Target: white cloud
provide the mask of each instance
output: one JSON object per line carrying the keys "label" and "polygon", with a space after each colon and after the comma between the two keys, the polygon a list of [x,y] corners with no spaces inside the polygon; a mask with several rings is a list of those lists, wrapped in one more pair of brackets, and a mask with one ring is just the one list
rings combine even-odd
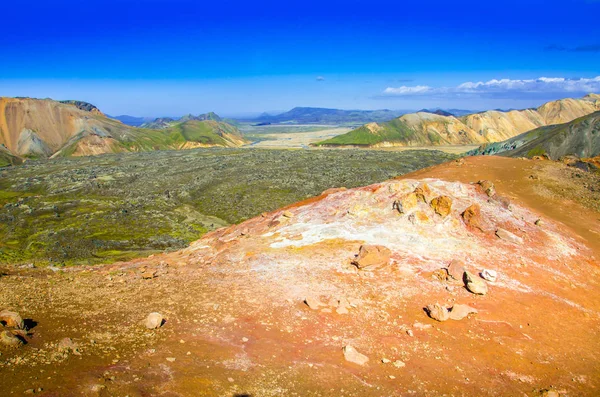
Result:
{"label": "white cloud", "polygon": [[402,86],[395,88],[389,87],[384,90],[384,94],[393,95],[406,95],[423,94],[429,92],[434,89],[428,86],[415,86],[411,87],[407,86]]}
{"label": "white cloud", "polygon": [[520,80],[506,79],[495,79],[484,82],[466,82],[455,87],[440,87],[434,88],[427,86],[414,86],[388,87],[383,92],[383,96],[473,96],[502,97],[513,96],[517,97],[543,95],[546,94],[577,94],[595,92],[600,92],[600,76],[593,78],[587,78],[571,79],[559,77],[541,77],[537,79],[524,79]]}

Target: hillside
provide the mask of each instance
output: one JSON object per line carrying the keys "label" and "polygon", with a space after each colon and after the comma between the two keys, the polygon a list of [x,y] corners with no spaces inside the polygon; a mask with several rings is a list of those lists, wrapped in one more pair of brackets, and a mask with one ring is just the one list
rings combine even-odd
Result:
{"label": "hillside", "polygon": [[549,102],[535,109],[514,110],[506,112],[494,110],[459,117],[420,112],[405,115],[386,123],[371,123],[343,135],[317,143],[316,146],[342,146],[346,145],[361,146],[419,146],[479,144],[502,141],[531,130],[544,126],[568,122],[600,110],[600,100],[597,95],[592,94],[580,99],[566,99]]}
{"label": "hillside", "polygon": [[[5,313],[4,340],[14,341],[10,333],[21,338],[12,348],[0,346],[0,382],[6,395],[23,395],[24,390],[39,390],[47,396],[300,396],[453,396],[596,396],[600,383],[597,363],[600,298],[598,211],[587,206],[583,198],[598,199],[563,163],[480,156],[435,166],[394,180],[354,189],[334,189],[309,199],[208,234],[185,249],[114,264],[79,267],[4,266],[0,274],[0,303],[14,314]],[[16,313],[26,320],[27,327],[9,326]]]}
{"label": "hillside", "polygon": [[512,157],[530,157],[542,155],[547,155],[554,160],[567,155],[575,155],[582,158],[600,156],[600,111],[563,124],[541,127],[501,142],[485,144],[467,154],[472,155],[486,155],[499,154]]}
{"label": "hillside", "polygon": [[394,119],[404,113],[403,111],[396,111],[384,109],[382,110],[348,110],[305,107],[296,107],[287,112],[276,115],[272,115],[264,114],[252,121],[258,123],[282,123],[305,124],[333,124],[356,123],[383,122]]}
{"label": "hillside", "polygon": [[189,121],[212,121],[223,122],[224,120],[214,112],[208,112],[210,113],[201,114],[197,116],[190,114],[184,115],[183,117],[179,118],[162,117],[148,122],[143,123],[140,127],[142,128],[155,129],[163,129],[168,128],[178,123]]}
{"label": "hillside", "polygon": [[207,121],[205,125],[193,125],[161,131],[157,130],[135,128],[104,116],[100,110],[88,103],[77,101],[60,102],[47,99],[15,98],[0,98],[0,142],[12,156],[23,158],[44,158],[62,156],[83,156],[110,153],[167,149],[182,149],[199,146],[214,145],[237,146],[246,142],[236,128],[222,123]]}

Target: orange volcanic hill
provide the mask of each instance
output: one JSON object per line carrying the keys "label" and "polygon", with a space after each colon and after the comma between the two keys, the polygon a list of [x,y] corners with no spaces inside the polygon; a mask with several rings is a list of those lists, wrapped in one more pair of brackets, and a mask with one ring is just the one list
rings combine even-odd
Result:
{"label": "orange volcanic hill", "polygon": [[237,128],[226,123],[208,120],[183,123],[162,131],[130,127],[118,121],[107,117],[93,105],[79,101],[56,101],[49,99],[13,98],[0,97],[0,143],[13,157],[28,158],[40,158],[97,155],[95,154],[166,149],[182,149],[211,146],[239,146],[247,143]]}
{"label": "orange volcanic hill", "polygon": [[[600,322],[600,220],[598,195],[586,187],[595,175],[574,175],[577,171],[559,163],[494,157],[475,157],[436,166],[397,179],[361,188],[331,190],[320,196],[207,235],[182,251],[109,266],[55,271],[8,269],[0,279],[0,303],[39,323],[26,338],[30,343],[17,349],[5,350],[0,358],[0,381],[8,393],[40,388],[48,395],[99,395],[248,396],[312,395],[333,396],[459,395],[598,395],[600,388],[599,342]],[[150,312],[159,312],[166,322],[150,330],[140,323]],[[67,336],[75,346],[60,341]]]}

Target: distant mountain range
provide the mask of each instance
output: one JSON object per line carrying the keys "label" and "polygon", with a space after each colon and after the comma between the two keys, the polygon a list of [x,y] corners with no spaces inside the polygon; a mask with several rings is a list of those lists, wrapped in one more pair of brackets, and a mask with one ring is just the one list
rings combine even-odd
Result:
{"label": "distant mountain range", "polygon": [[296,107],[289,111],[276,115],[263,114],[250,121],[260,124],[280,124],[284,123],[295,124],[332,124],[355,123],[382,122],[390,120],[405,113],[405,111],[397,110],[346,110],[308,107]]}
{"label": "distant mountain range", "polygon": [[221,121],[219,117],[213,113],[201,120],[194,117],[186,118],[160,130],[136,128],[107,117],[97,108],[89,103],[78,101],[68,101],[60,102],[49,99],[11,98],[0,97],[0,166],[16,164],[25,158],[42,158],[93,155],[107,153],[169,149],[186,149],[195,147],[218,146],[238,146],[248,143],[236,127]]}
{"label": "distant mountain range", "polygon": [[115,116],[111,116],[107,115],[107,117],[117,120],[121,121],[124,124],[136,127],[138,127],[145,123],[150,122],[155,119],[148,117],[140,117],[125,115]]}
{"label": "distant mountain range", "polygon": [[457,117],[427,112],[409,113],[385,123],[370,123],[349,132],[315,144],[322,146],[364,146],[369,147],[402,146],[468,145],[502,141],[531,130],[544,126],[564,123],[600,110],[600,96],[593,94],[580,99],[565,99],[549,102],[535,109],[514,110],[506,112],[494,110]]}

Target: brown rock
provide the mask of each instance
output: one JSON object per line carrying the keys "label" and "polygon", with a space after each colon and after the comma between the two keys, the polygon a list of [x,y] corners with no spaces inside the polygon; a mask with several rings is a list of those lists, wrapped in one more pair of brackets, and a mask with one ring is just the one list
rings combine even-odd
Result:
{"label": "brown rock", "polygon": [[448,266],[447,271],[449,276],[455,280],[458,281],[463,281],[465,270],[463,263],[457,260],[453,260]]}
{"label": "brown rock", "polygon": [[22,345],[23,341],[18,337],[11,332],[6,330],[0,333],[0,343],[6,346],[13,347],[18,347]]}
{"label": "brown rock", "polygon": [[444,217],[450,214],[452,205],[452,199],[447,196],[440,196],[433,199],[430,204],[434,211],[440,216]]}
{"label": "brown rock", "polygon": [[428,315],[433,319],[441,322],[445,321],[449,319],[449,313],[446,307],[444,307],[436,303],[437,304],[428,305],[425,309]]}
{"label": "brown rock", "polygon": [[479,313],[476,309],[464,304],[455,304],[451,309],[450,313],[449,314],[449,318],[453,320],[461,320],[469,315],[469,314],[474,313]]}
{"label": "brown rock", "polygon": [[467,271],[466,271],[464,275],[464,279],[466,288],[472,293],[480,295],[484,295],[488,293],[488,288],[487,284],[484,280],[477,276]]}
{"label": "brown rock", "polygon": [[350,345],[346,345],[343,349],[344,356],[346,360],[347,361],[363,366],[369,361],[368,357],[358,352],[355,348]]}
{"label": "brown rock", "polygon": [[475,203],[470,206],[462,213],[462,217],[466,225],[483,231],[483,221],[481,215],[481,210],[479,204]]}
{"label": "brown rock", "polygon": [[486,180],[481,180],[477,183],[485,193],[490,197],[494,196],[496,192],[494,184],[490,181]]}
{"label": "brown rock", "polygon": [[0,323],[7,327],[15,328],[20,329],[24,329],[24,321],[18,313],[6,310],[0,312]]}
{"label": "brown rock", "polygon": [[390,263],[391,251],[387,247],[378,245],[362,245],[356,258],[352,263],[360,269],[366,269],[364,268],[375,269],[386,265]]}

